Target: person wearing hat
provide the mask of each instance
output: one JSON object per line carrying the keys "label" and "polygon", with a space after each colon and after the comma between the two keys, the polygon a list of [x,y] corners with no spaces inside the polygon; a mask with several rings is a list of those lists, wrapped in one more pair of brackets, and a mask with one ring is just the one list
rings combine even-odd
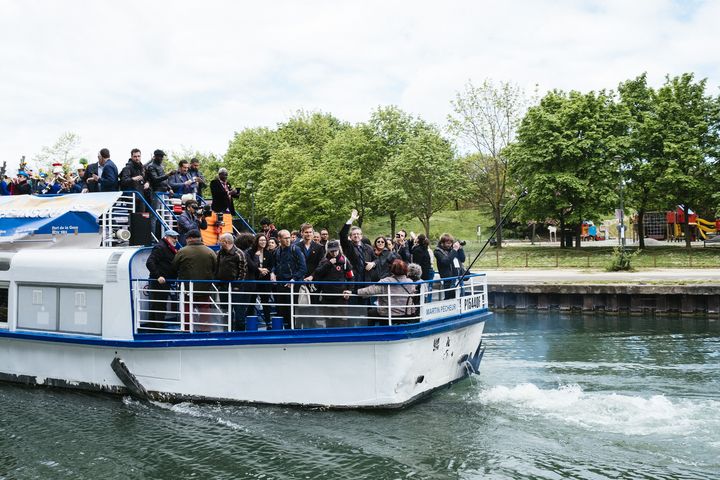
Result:
{"label": "person wearing hat", "polygon": [[[162,201],[156,194],[172,193],[168,183],[168,178],[175,173],[174,171],[164,172],[163,161],[166,155],[162,150],[156,149],[153,154],[152,161],[146,166],[145,171],[146,178],[149,184],[152,201],[152,207],[155,211],[159,211],[162,206]],[[156,215],[151,215],[151,230],[157,234],[158,228]]]}
{"label": "person wearing hat", "polygon": [[352,266],[342,253],[340,242],[336,240],[329,240],[326,245],[326,254],[308,280],[322,282],[335,282],[318,284],[319,290],[322,295],[318,312],[325,320],[326,327],[336,327],[347,326],[347,301],[351,293],[351,287],[346,283],[353,280]]}
{"label": "person wearing hat", "polygon": [[76,169],[76,174],[73,178],[73,185],[71,189],[71,193],[80,193],[85,190],[86,186],[83,180],[85,175],[86,168],[84,164],[80,163]]}
{"label": "person wearing hat", "polygon": [[167,279],[175,276],[173,265],[173,261],[177,251],[178,232],[171,230],[166,230],[164,236],[153,248],[146,262],[149,273],[150,282],[149,286],[150,290],[150,323],[145,325],[146,328],[153,329],[164,329],[167,327],[166,322],[167,302],[170,292],[170,285]]}
{"label": "person wearing hat", "polygon": [[15,195],[27,195],[31,194],[32,190],[31,186],[29,182],[29,174],[25,171],[22,170],[18,172],[17,178],[17,182],[14,186],[12,194]]}
{"label": "person wearing hat", "polygon": [[183,213],[178,218],[178,230],[180,235],[179,240],[181,244],[186,245],[186,234],[193,230],[205,230],[208,226],[206,218],[199,209],[197,201],[193,199],[186,201]]}

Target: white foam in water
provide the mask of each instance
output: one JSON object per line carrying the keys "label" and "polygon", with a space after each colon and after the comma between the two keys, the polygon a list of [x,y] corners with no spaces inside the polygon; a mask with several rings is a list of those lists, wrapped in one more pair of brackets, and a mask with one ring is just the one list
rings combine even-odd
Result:
{"label": "white foam in water", "polygon": [[662,395],[654,395],[648,398],[602,392],[584,392],[579,385],[568,385],[553,389],[541,389],[529,382],[512,387],[496,386],[479,394],[481,403],[500,407],[507,406],[520,409],[520,414],[534,415],[561,421],[589,429],[631,435],[669,434],[684,436],[699,434],[704,437],[717,437],[720,430],[720,401],[696,399],[669,399]]}

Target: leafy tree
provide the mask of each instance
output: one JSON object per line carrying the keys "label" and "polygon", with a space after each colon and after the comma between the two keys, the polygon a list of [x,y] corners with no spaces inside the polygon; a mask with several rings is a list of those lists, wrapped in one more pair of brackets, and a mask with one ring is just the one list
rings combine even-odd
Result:
{"label": "leafy tree", "polygon": [[684,232],[687,248],[691,248],[691,237],[689,225],[689,213],[690,205],[699,205],[707,199],[706,183],[712,174],[712,159],[718,159],[717,138],[720,119],[717,102],[705,93],[706,80],[695,81],[693,74],[687,73],[673,78],[667,77],[664,85],[658,90],[656,102],[657,121],[662,127],[662,157],[665,168],[662,176],[658,178],[659,186],[664,189],[673,205],[683,205],[685,215]]}
{"label": "leafy tree", "polygon": [[620,84],[618,90],[620,97],[619,103],[625,110],[627,117],[626,143],[620,147],[621,163],[617,168],[622,168],[629,187],[626,191],[627,204],[636,207],[638,215],[639,249],[645,248],[644,229],[644,214],[651,208],[664,208],[664,193],[657,180],[667,168],[662,153],[662,126],[658,120],[656,109],[656,91],[647,85],[646,73]]}
{"label": "leafy tree", "polygon": [[[254,187],[257,191],[265,180],[265,168],[279,144],[276,132],[264,127],[258,128],[249,128],[236,133],[230,142],[227,151],[222,160],[222,166],[228,169],[229,179],[232,185],[245,188],[249,179],[253,181]],[[246,212],[250,211],[250,200],[249,195],[242,195],[238,202],[240,210]],[[207,176],[209,172],[202,170],[209,182],[215,176],[217,168],[211,175]]]}
{"label": "leafy tree", "polygon": [[74,163],[79,157],[78,152],[81,142],[80,136],[72,132],[64,132],[52,146],[43,146],[40,152],[32,158],[37,165],[39,169],[52,170],[52,164],[57,162],[63,164],[63,168],[67,171],[74,171]]}
{"label": "leafy tree", "polygon": [[388,177],[404,192],[404,197],[397,199],[399,205],[407,206],[414,216],[418,218],[424,227],[426,235],[430,236],[430,223],[432,215],[447,205],[454,197],[454,189],[462,181],[457,164],[454,160],[454,153],[450,143],[439,134],[435,129],[427,128],[420,131],[399,149],[398,154],[391,159],[387,166]]}
{"label": "leafy tree", "polygon": [[512,160],[510,173],[529,189],[529,195],[521,207],[526,216],[536,219],[551,217],[559,219],[561,232],[566,224],[574,225],[579,249],[582,220],[601,214],[611,209],[617,197],[615,186],[617,182],[607,182],[619,175],[612,166],[611,155],[619,150],[618,141],[624,131],[622,118],[611,94],[604,92],[583,94],[575,91],[568,93],[556,90],[548,93],[538,105],[529,109],[518,130],[518,142],[509,151]]}
{"label": "leafy tree", "polygon": [[[456,94],[455,100],[451,101],[453,112],[448,118],[448,129],[455,137],[472,150],[472,154],[467,156],[462,163],[469,180],[470,194],[490,206],[496,225],[502,221],[502,207],[508,195],[508,159],[504,151],[515,139],[516,130],[528,106],[528,101],[524,93],[518,86],[508,82],[501,82],[497,85],[487,78],[479,87],[467,82],[465,90]],[[502,244],[502,228],[497,228],[496,238],[498,247]]]}

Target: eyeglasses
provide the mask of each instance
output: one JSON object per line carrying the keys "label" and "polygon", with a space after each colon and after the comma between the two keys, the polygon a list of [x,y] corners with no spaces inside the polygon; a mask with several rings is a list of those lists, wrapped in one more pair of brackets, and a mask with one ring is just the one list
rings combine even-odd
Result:
{"label": "eyeglasses", "polygon": [[384,244],[387,243],[383,240],[379,240],[375,243],[378,244]]}

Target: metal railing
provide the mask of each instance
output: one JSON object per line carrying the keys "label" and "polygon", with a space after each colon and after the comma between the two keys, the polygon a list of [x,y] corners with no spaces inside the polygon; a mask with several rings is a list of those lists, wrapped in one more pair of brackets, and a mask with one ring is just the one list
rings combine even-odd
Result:
{"label": "metal railing", "polygon": [[457,277],[429,281],[407,282],[359,282],[355,283],[240,281],[230,282],[214,281],[168,280],[163,286],[150,279],[132,279],[134,333],[207,332],[219,332],[346,327],[387,326],[419,322],[447,317],[485,308],[488,304],[486,280],[484,275],[473,274],[466,277],[464,282],[455,286]]}
{"label": "metal railing", "polygon": [[[163,219],[148,203],[144,197],[138,191],[123,191],[122,194],[109,210],[105,211],[98,219],[100,231],[102,236],[101,246],[105,247],[116,246],[127,242],[117,237],[116,232],[123,229],[130,230],[130,218],[133,213],[136,213],[138,201],[143,204],[146,212],[150,215],[154,216],[161,224],[163,232],[171,227]],[[159,241],[154,231],[150,233],[154,240]]]}

